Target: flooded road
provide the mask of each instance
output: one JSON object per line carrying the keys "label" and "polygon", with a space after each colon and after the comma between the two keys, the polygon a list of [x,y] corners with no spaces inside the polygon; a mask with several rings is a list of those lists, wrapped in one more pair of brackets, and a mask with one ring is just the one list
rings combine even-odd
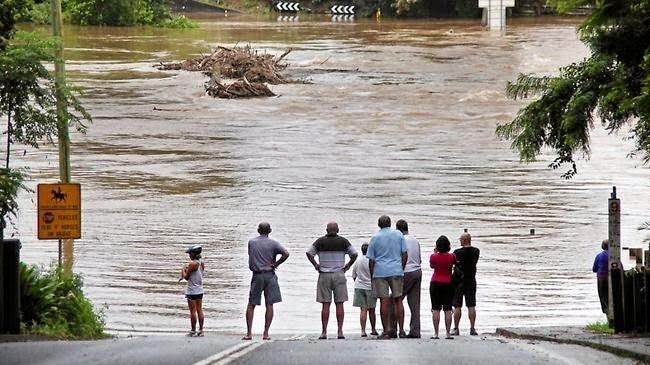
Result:
{"label": "flooded road", "polygon": [[[519,73],[552,73],[560,66],[583,59],[588,52],[575,36],[575,20],[518,21],[510,25],[506,36],[485,32],[477,22],[426,21],[337,23],[315,18],[307,22],[220,20],[201,23],[200,29],[182,31],[144,28],[65,28],[68,77],[84,91],[83,102],[95,119],[86,135],[73,135],[73,179],[82,184],[83,232],[75,247],[75,271],[84,275],[86,292],[97,306],[104,307],[108,329],[122,333],[138,331],[183,331],[188,327],[183,288],[177,281],[187,243],[203,243],[206,264],[206,330],[242,332],[250,277],[247,267],[246,243],[263,219],[272,223],[273,237],[286,245],[292,256],[278,271],[284,302],[277,306],[272,332],[317,332],[320,328],[320,307],[315,301],[316,274],[303,253],[333,219],[339,222],[342,232],[357,248],[375,232],[379,214],[408,220],[413,235],[420,239],[425,263],[439,234],[448,235],[457,247],[457,237],[467,227],[481,253],[478,270],[478,329],[485,332],[498,326],[577,325],[600,319],[595,279],[590,269],[601,240],[607,236],[607,199],[614,184],[622,200],[623,246],[642,247],[643,235],[635,228],[649,216],[650,172],[636,160],[624,158],[633,146],[598,129],[592,136],[592,160],[578,164],[580,174],[570,182],[559,179],[560,172],[547,169],[551,154],[534,164],[521,164],[507,143],[494,136],[495,125],[511,120],[521,104],[504,98],[504,85]],[[253,48],[278,55],[290,46],[288,76],[309,82],[270,86],[279,97],[241,100],[214,99],[203,94],[204,76],[198,73],[156,70],[152,65],[208,52],[211,47],[250,44]],[[23,261],[46,264],[57,258],[56,241],[37,241],[35,195],[22,195],[19,226]],[[15,164],[31,167],[31,184],[58,181],[56,149],[45,148],[17,157]],[[423,332],[432,332],[426,283],[422,295]],[[347,302],[346,332],[357,333],[358,311]],[[262,316],[258,309],[254,332],[261,332]],[[425,267],[425,283],[432,272]],[[464,316],[461,328],[469,327]]]}

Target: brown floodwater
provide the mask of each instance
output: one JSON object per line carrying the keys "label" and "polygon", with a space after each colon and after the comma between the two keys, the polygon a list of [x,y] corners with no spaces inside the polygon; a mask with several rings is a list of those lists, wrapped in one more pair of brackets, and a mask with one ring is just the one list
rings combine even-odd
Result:
{"label": "brown floodwater", "polygon": [[[591,266],[602,239],[607,236],[607,199],[614,184],[622,201],[622,245],[641,248],[644,235],[635,228],[648,219],[649,171],[638,160],[625,157],[633,146],[622,135],[607,135],[598,124],[592,136],[592,159],[578,163],[580,174],[571,181],[560,180],[559,173],[546,167],[554,155],[545,152],[537,163],[525,164],[493,133],[497,124],[511,120],[522,103],[506,100],[503,87],[519,73],[553,74],[559,66],[582,60],[589,53],[575,34],[576,19],[515,20],[504,34],[486,32],[477,21],[381,21],[332,22],[329,18],[303,17],[298,23],[271,19],[224,18],[202,21],[200,29],[174,30],[145,28],[65,27],[68,78],[84,91],[83,103],[95,118],[86,135],[73,134],[72,156],[73,180],[82,184],[83,237],[75,243],[75,271],[84,275],[86,293],[105,312],[108,330],[124,334],[131,332],[183,331],[188,327],[183,285],[177,282],[187,243],[202,243],[207,266],[204,303],[207,330],[242,332],[249,279],[246,245],[261,220],[272,223],[273,237],[286,245],[292,256],[278,271],[284,302],[277,306],[272,332],[294,333],[317,332],[320,328],[320,307],[315,301],[316,274],[303,253],[332,219],[339,222],[342,234],[358,248],[375,233],[378,215],[407,219],[413,235],[420,239],[425,263],[438,236],[445,233],[455,244],[466,227],[482,252],[478,267],[478,327],[482,332],[499,326],[578,325],[601,318]],[[287,76],[304,82],[270,86],[278,97],[234,100],[213,99],[203,93],[204,75],[179,71],[158,71],[153,65],[206,53],[215,45],[232,46],[239,44],[278,55],[289,47]],[[22,257],[26,262],[47,265],[57,257],[57,241],[37,241],[35,195],[22,194],[18,234],[23,243]],[[15,154],[14,164],[30,167],[30,186],[58,180],[56,149],[44,148]],[[423,285],[423,330],[431,331],[427,284]],[[357,310],[347,303],[346,331],[357,332]],[[261,332],[262,316],[258,309],[254,331]],[[432,271],[424,267],[425,284]]]}

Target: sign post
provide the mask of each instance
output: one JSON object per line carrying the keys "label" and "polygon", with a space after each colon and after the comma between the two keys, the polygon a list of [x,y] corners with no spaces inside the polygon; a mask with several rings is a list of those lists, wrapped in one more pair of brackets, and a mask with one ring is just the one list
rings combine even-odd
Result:
{"label": "sign post", "polygon": [[38,220],[37,224],[38,230],[38,239],[44,240],[53,239],[59,239],[59,265],[61,265],[61,239],[77,239],[81,238],[81,191],[80,184],[76,183],[55,183],[53,184],[38,184],[37,192],[38,200]]}
{"label": "sign post", "polygon": [[608,320],[614,327],[616,332],[621,332],[623,329],[624,317],[623,308],[623,273],[620,260],[621,255],[620,218],[620,200],[616,196],[616,188],[614,185],[608,204],[608,214],[609,218],[608,237],[609,241],[608,256],[608,312],[607,314]]}
{"label": "sign post", "polygon": [[478,7],[486,10],[487,19],[487,25],[489,30],[505,30],[506,24],[506,8],[515,6],[515,0],[478,0]]}

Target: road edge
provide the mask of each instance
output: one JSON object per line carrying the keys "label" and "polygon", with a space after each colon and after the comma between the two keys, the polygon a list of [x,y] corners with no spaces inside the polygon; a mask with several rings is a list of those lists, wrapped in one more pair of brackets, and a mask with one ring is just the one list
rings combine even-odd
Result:
{"label": "road edge", "polygon": [[596,343],[578,339],[560,338],[541,335],[521,334],[511,330],[503,328],[496,328],[496,335],[508,338],[513,338],[535,340],[567,344],[571,344],[584,346],[611,353],[620,356],[642,361],[647,364],[650,364],[650,355],[647,355],[624,349],[600,343]]}

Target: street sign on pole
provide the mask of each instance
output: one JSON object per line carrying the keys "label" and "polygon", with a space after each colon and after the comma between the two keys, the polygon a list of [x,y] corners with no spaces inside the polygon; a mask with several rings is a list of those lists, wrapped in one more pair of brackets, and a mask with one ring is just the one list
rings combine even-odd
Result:
{"label": "street sign on pole", "polygon": [[53,184],[38,184],[37,192],[38,198],[38,239],[76,239],[81,238],[81,199],[80,184],[76,183],[57,183]]}

